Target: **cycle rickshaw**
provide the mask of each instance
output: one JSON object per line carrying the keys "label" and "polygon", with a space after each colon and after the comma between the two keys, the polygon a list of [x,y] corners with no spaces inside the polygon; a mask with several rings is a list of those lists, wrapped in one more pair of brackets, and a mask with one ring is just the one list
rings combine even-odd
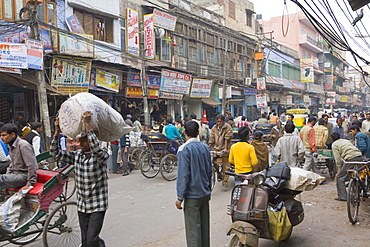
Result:
{"label": "cycle rickshaw", "polygon": [[[8,241],[15,244],[22,245],[32,242],[42,234],[43,244],[46,247],[51,246],[55,247],[60,246],[79,246],[81,242],[81,236],[77,213],[77,202],[67,201],[63,194],[64,185],[68,182],[68,174],[74,170],[74,166],[67,165],[59,171],[53,171],[37,169],[37,182],[34,186],[21,200],[21,204],[19,222],[13,231],[9,231],[4,227],[0,227],[0,241]],[[16,193],[19,189],[8,189],[7,192],[9,196]],[[60,196],[60,203],[52,203]],[[50,212],[48,211],[54,209]]]}
{"label": "cycle rickshaw", "polygon": [[180,144],[178,141],[170,139],[161,133],[146,131],[147,132],[142,132],[141,137],[144,141],[146,143],[147,147],[141,155],[140,163],[141,165],[140,170],[143,175],[148,178],[153,178],[160,172],[163,178],[169,181],[175,180],[177,177],[177,151]]}

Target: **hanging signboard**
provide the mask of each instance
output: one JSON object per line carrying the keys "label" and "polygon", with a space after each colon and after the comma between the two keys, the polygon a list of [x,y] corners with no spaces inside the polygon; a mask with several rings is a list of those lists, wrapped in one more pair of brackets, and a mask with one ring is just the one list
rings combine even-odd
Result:
{"label": "hanging signboard", "polygon": [[51,84],[56,90],[65,95],[74,94],[81,92],[88,92],[89,87],[91,66],[92,60],[74,58],[73,62],[70,57],[53,57],[51,68]]}
{"label": "hanging signboard", "polygon": [[[155,73],[147,72],[146,75],[146,79],[148,83],[148,85],[147,83],[148,88],[157,89],[161,88],[160,87],[161,76],[160,75]],[[128,84],[129,86],[140,87],[142,86],[140,72],[131,69],[130,74],[130,78]]]}
{"label": "hanging signboard", "polygon": [[155,9],[153,10],[154,18],[154,25],[168,30],[174,31],[175,29],[177,17],[169,14],[165,12]]}
{"label": "hanging signboard", "polygon": [[266,85],[265,78],[263,77],[259,78],[257,78],[257,90],[266,90]]}
{"label": "hanging signboard", "polygon": [[33,69],[39,70],[43,70],[43,42],[35,40],[26,39],[27,51],[27,56],[28,68]]}
{"label": "hanging signboard", "polygon": [[287,95],[286,97],[286,101],[287,103],[285,104],[289,105],[292,105],[293,103],[293,99],[292,95]]}
{"label": "hanging signboard", "polygon": [[81,24],[77,16],[73,14],[73,15],[69,16],[71,17],[66,18],[66,23],[70,31],[76,33],[82,33],[84,34],[85,32],[82,25]]}
{"label": "hanging signboard", "polygon": [[127,9],[127,36],[126,34],[127,40],[127,53],[134,56],[139,56],[139,28],[139,24],[138,11],[128,8]]}
{"label": "hanging signboard", "polygon": [[183,94],[188,95],[189,93],[191,81],[191,75],[177,72],[168,70],[162,70],[161,77],[160,91],[175,93]]}
{"label": "hanging signboard", "polygon": [[301,82],[305,83],[310,82],[314,83],[314,74],[313,63],[313,59],[311,58],[307,58],[309,59],[302,59],[300,60],[301,74]]}
{"label": "hanging signboard", "polygon": [[59,32],[59,51],[61,54],[65,54],[78,56],[93,57],[94,55],[94,46],[93,35],[82,34],[78,34],[74,33],[73,34],[61,32]]}
{"label": "hanging signboard", "polygon": [[120,76],[110,73],[107,71],[99,69],[96,69],[96,80],[95,85],[112,91],[117,92],[119,91],[120,77]]}
{"label": "hanging signboard", "polygon": [[160,92],[159,94],[159,98],[173,99],[177,100],[181,100],[183,99],[183,95],[181,94],[177,94],[164,92]]}
{"label": "hanging signboard", "polygon": [[256,101],[258,110],[259,109],[263,108],[267,108],[268,107],[266,98],[266,94],[259,94],[261,95],[256,95]]}
{"label": "hanging signboard", "polygon": [[145,46],[146,50],[145,51],[147,60],[148,59],[154,59],[155,55],[155,36],[154,38],[153,14],[146,14],[148,15],[144,15],[144,32]]}
{"label": "hanging signboard", "polygon": [[334,91],[329,91],[328,93],[327,91],[327,96],[328,96],[326,100],[326,103],[329,104],[335,104],[336,100],[336,92]]}
{"label": "hanging signboard", "polygon": [[[142,88],[136,87],[127,87],[126,90],[126,97],[129,98],[143,98],[143,93]],[[149,93],[148,98],[153,99],[157,99],[159,94],[158,90],[148,89]]]}
{"label": "hanging signboard", "polygon": [[211,96],[211,92],[213,81],[211,80],[200,79],[194,78],[192,81],[191,91],[190,93],[190,97],[195,98],[208,98]]}
{"label": "hanging signboard", "polygon": [[16,68],[20,69],[24,69],[28,68],[27,57],[27,48],[25,44],[7,43],[0,43],[0,67]]}

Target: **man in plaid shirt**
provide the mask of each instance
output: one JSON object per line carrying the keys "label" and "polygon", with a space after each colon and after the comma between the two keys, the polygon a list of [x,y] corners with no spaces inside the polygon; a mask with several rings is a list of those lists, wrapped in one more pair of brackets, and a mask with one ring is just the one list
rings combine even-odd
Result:
{"label": "man in plaid shirt", "polygon": [[59,119],[57,118],[55,122],[55,133],[51,143],[50,154],[60,161],[75,165],[75,169],[77,190],[77,198],[78,214],[81,231],[82,247],[104,247],[105,243],[99,236],[103,224],[105,213],[108,207],[108,196],[107,167],[108,153],[100,148],[99,142],[90,125],[91,115],[90,111],[83,113],[82,120],[88,135],[79,138],[81,150],[71,151],[59,150],[58,137],[60,133]]}

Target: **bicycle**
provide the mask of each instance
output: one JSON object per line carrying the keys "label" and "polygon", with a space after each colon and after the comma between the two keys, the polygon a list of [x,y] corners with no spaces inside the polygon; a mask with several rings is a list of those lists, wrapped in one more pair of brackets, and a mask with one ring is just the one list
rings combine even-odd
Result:
{"label": "bicycle", "polygon": [[[213,171],[212,176],[212,186],[211,191],[214,188],[216,179],[216,177],[218,182],[219,182],[223,181],[224,177],[224,172],[222,164],[222,161],[220,161],[221,157],[226,154],[222,151],[210,151],[212,158]],[[231,164],[229,171],[234,173],[234,169]]]}
{"label": "bicycle", "polygon": [[349,219],[352,224],[356,223],[358,219],[359,208],[360,204],[360,199],[364,200],[369,197],[368,193],[370,190],[370,170],[369,168],[370,164],[370,160],[365,162],[344,162],[344,164],[355,165],[354,169],[348,169],[347,172],[350,178],[350,181],[348,186],[347,201],[347,211]]}

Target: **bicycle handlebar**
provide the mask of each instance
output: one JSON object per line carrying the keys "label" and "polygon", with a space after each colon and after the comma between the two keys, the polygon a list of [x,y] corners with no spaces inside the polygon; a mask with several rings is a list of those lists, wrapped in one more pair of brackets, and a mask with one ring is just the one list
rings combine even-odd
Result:
{"label": "bicycle handlebar", "polygon": [[370,165],[370,161],[365,161],[361,162],[357,161],[350,162],[352,161],[348,162],[344,161],[344,164],[355,165],[364,165],[362,166],[366,165]]}

